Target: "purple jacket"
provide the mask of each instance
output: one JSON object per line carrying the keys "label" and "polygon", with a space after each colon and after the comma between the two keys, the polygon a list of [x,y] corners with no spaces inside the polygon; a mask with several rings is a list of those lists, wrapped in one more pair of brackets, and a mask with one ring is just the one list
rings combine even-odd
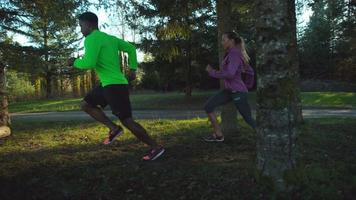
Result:
{"label": "purple jacket", "polygon": [[[232,48],[228,50],[228,51],[222,63],[222,69],[218,70],[211,70],[208,74],[212,77],[220,79],[224,79],[225,88],[234,92],[238,91],[239,92],[246,92],[253,87],[254,81],[254,72],[251,66],[249,65],[244,66],[243,57],[240,49],[236,48]],[[244,76],[244,80],[242,80],[242,73]]]}

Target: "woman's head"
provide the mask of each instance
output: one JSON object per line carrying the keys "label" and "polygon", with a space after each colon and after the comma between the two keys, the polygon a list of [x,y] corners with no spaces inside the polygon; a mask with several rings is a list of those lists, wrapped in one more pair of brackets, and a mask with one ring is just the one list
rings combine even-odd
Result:
{"label": "woman's head", "polygon": [[238,44],[241,44],[241,38],[234,32],[225,32],[222,36],[222,44],[224,48],[224,49],[228,50],[227,49],[240,45]]}
{"label": "woman's head", "polygon": [[236,34],[232,32],[227,32],[222,35],[222,45],[225,50],[227,50],[236,46],[236,39],[235,41],[236,37],[235,38]]}
{"label": "woman's head", "polygon": [[243,38],[238,35],[237,33],[233,32],[225,32],[222,36],[222,44],[225,50],[227,50],[231,48],[236,47],[240,49],[242,53],[244,62],[246,64],[248,64],[250,59],[246,51],[245,44]]}

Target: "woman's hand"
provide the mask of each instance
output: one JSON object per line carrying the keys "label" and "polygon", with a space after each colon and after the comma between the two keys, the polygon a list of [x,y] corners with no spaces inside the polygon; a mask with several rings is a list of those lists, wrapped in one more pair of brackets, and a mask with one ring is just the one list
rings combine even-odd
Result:
{"label": "woman's hand", "polygon": [[209,72],[213,70],[213,69],[209,63],[206,67],[206,71]]}

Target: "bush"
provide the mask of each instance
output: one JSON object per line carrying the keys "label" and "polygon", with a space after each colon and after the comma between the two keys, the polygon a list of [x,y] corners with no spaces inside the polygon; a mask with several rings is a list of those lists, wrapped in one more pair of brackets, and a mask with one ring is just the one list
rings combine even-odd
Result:
{"label": "bush", "polygon": [[9,100],[12,101],[16,101],[20,100],[29,99],[35,95],[35,89],[34,85],[30,82],[28,75],[24,73],[19,73],[15,71],[11,70],[10,70],[6,72],[6,86],[8,94]]}

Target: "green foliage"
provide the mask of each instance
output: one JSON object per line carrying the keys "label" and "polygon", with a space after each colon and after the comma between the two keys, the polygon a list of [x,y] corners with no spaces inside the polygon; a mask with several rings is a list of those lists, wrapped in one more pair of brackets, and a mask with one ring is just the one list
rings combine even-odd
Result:
{"label": "green foliage", "polygon": [[[138,29],[142,38],[140,46],[146,53],[150,53],[154,59],[149,63],[143,66],[147,80],[143,80],[143,83],[149,83],[155,80],[158,83],[152,84],[144,84],[153,89],[164,89],[168,87],[175,89],[198,87],[204,84],[207,76],[204,70],[207,63],[217,64],[217,50],[216,19],[213,1],[185,1],[177,0],[175,1],[142,1],[144,2],[131,1],[134,11],[127,14],[131,27]],[[137,19],[145,23],[136,24]]]}
{"label": "green foliage", "polygon": [[353,14],[356,8],[356,4],[351,1],[338,0],[334,1],[322,0],[311,1],[310,4],[313,13],[300,41],[300,54],[301,74],[302,78],[308,78],[339,79],[353,81],[356,75],[355,38],[356,33],[354,28],[356,24],[356,16]]}
{"label": "green foliage", "polygon": [[6,83],[8,95],[10,101],[15,101],[19,99],[23,100],[28,99],[29,99],[35,95],[35,87],[30,83],[29,78],[26,74],[22,73],[18,73],[15,71],[10,70],[6,72]]}
{"label": "green foliage", "polygon": [[[217,30],[216,1],[185,1],[177,0],[175,1],[130,1],[134,9],[127,13],[127,18],[132,28],[138,30],[142,39],[139,46],[142,49],[147,53],[151,54],[154,59],[143,65],[142,66],[145,71],[143,83],[144,88],[160,90],[172,90],[192,88],[209,89],[219,87],[219,82],[208,77],[205,71],[205,66],[209,63],[218,69],[218,45]],[[231,27],[246,39],[252,60],[252,65],[254,65],[254,44],[253,40],[254,34],[253,4],[249,1],[234,1],[232,7],[233,17],[231,20]]]}
{"label": "green foliage", "polygon": [[33,77],[41,77],[46,80],[47,96],[52,95],[51,88],[52,90],[51,80],[58,77],[67,78],[74,73],[71,67],[66,66],[66,60],[73,54],[80,39],[79,34],[76,30],[77,24],[76,15],[86,7],[87,0],[62,0],[50,1],[38,0],[32,1],[16,0],[12,1],[6,0],[4,4],[1,4],[0,11],[5,16],[4,21],[0,26],[0,30],[4,30],[10,33],[15,33],[20,34],[28,38],[31,43],[31,47],[25,47],[24,44],[17,44],[12,42],[0,41],[0,51],[4,52],[4,59],[6,64],[12,69],[24,72],[30,72]]}
{"label": "green foliage", "polygon": [[145,63],[141,64],[141,66],[145,71],[145,73],[142,82],[142,87],[146,89],[152,89],[156,90],[163,89],[162,80],[160,79],[164,79],[164,77],[160,77],[159,72],[155,69],[158,67],[156,67],[154,62],[149,62],[151,63]]}

